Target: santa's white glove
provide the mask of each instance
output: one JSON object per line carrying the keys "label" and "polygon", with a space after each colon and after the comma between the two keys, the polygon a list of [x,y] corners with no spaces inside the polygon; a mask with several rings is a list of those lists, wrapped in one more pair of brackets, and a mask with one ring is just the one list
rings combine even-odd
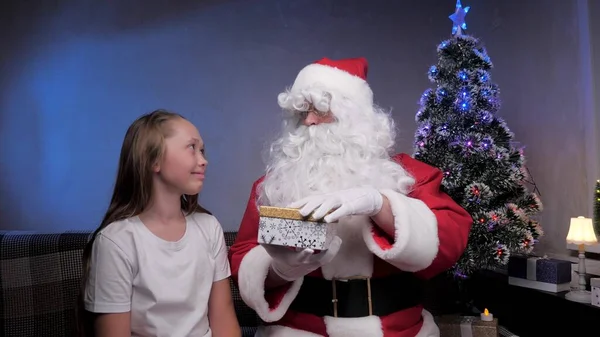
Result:
{"label": "santa's white glove", "polygon": [[331,261],[338,252],[342,241],[339,237],[335,236],[327,249],[315,254],[314,250],[308,248],[300,250],[296,250],[281,246],[271,245],[263,245],[268,254],[272,257],[271,268],[278,276],[287,281],[294,281],[310,273]]}
{"label": "santa's white glove", "polygon": [[[373,188],[366,187],[362,188],[354,188],[326,194],[308,197],[292,203],[287,207],[294,208],[301,208],[300,212],[304,217],[313,212],[312,217],[318,219],[324,218],[325,222],[334,222],[345,216],[358,215],[363,215],[372,216],[377,214],[381,209],[383,205],[383,196],[379,191]],[[326,216],[324,215],[334,209],[337,209]]]}

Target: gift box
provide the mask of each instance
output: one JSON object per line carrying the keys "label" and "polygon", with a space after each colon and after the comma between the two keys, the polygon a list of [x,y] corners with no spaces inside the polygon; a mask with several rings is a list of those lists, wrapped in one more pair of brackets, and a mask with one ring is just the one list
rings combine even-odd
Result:
{"label": "gift box", "polygon": [[335,235],[335,223],[326,223],[321,220],[317,221],[311,217],[303,217],[300,213],[298,209],[273,207],[269,206],[260,206],[259,211],[260,217],[259,221],[258,242],[262,244],[278,245],[283,246],[299,248],[309,248],[317,250],[323,250],[327,249]]}
{"label": "gift box", "polygon": [[480,317],[470,316],[446,315],[436,317],[435,319],[440,331],[440,337],[498,337],[499,335],[498,321],[495,317],[492,321],[483,321]]}
{"label": "gift box", "polygon": [[509,284],[529,288],[556,293],[570,290],[570,285],[572,273],[572,262],[542,257],[521,256],[516,255],[509,258],[508,267]]}
{"label": "gift box", "polygon": [[590,279],[591,289],[591,304],[595,306],[600,307],[600,278],[592,278]]}

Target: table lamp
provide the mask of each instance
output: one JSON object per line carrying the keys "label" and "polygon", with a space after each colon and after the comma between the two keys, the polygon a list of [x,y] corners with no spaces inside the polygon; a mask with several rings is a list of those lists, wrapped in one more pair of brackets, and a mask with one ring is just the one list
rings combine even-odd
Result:
{"label": "table lamp", "polygon": [[597,238],[594,231],[592,219],[579,216],[580,217],[570,219],[570,227],[566,239],[567,243],[578,245],[579,255],[578,269],[579,279],[579,287],[571,291],[565,295],[565,298],[572,301],[583,303],[591,303],[591,292],[586,290],[586,281],[585,276],[586,272],[585,261],[585,245],[588,245],[597,243]]}

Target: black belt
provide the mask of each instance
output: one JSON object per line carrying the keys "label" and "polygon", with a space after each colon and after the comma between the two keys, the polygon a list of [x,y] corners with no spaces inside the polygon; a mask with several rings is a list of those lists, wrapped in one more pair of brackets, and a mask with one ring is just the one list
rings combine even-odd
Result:
{"label": "black belt", "polygon": [[361,317],[373,315],[378,316],[384,316],[422,304],[423,294],[423,281],[417,278],[413,273],[402,273],[380,278],[340,280],[335,281],[312,277],[305,277],[298,294],[290,306],[291,310],[320,316],[347,317]]}

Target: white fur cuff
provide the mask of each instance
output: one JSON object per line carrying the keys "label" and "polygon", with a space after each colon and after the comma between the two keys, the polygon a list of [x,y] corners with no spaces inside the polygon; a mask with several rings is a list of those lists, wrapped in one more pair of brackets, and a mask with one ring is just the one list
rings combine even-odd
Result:
{"label": "white fur cuff", "polygon": [[271,308],[265,297],[265,282],[270,266],[272,259],[262,246],[257,246],[246,253],[241,262],[238,275],[238,285],[241,297],[248,306],[255,310],[260,317],[266,322],[273,322],[281,319],[298,293],[303,282],[303,278],[297,280],[293,282],[276,307]]}
{"label": "white fur cuff", "polygon": [[382,190],[381,192],[390,202],[394,219],[395,235],[393,244],[389,247],[382,247],[375,239],[372,225],[364,228],[363,237],[367,246],[375,255],[402,270],[410,272],[420,271],[428,267],[433,261],[438,253],[439,241],[438,235],[437,220],[433,212],[420,200],[411,198],[391,190]]}

